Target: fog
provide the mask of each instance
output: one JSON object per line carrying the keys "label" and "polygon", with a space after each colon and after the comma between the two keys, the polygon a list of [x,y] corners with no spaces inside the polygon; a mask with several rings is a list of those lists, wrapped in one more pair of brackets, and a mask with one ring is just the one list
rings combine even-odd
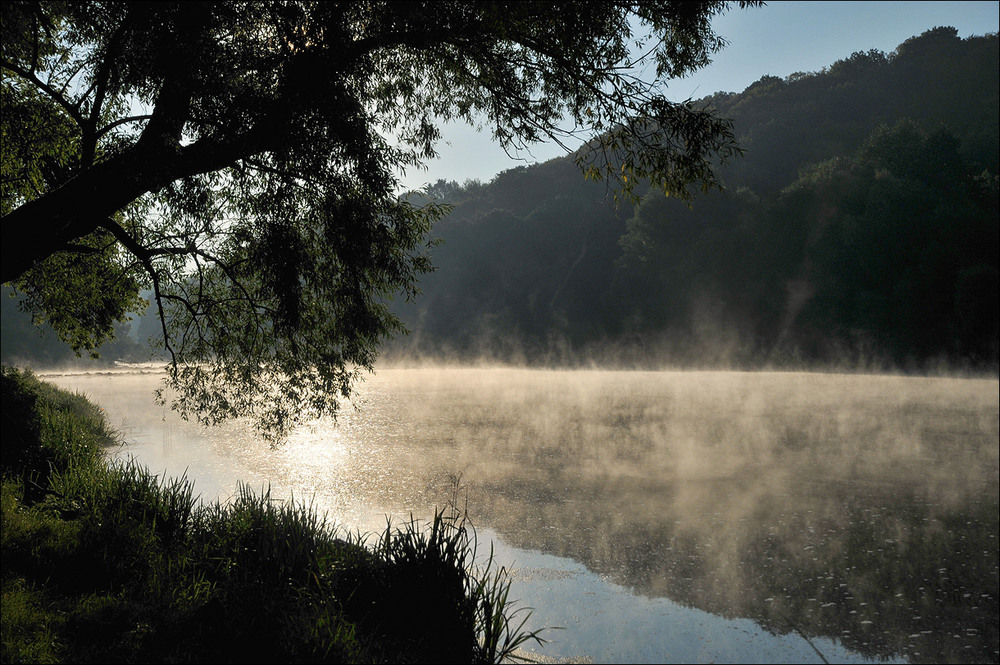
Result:
{"label": "fog", "polygon": [[[150,407],[158,376],[125,371],[51,374],[51,381],[92,395],[131,443],[115,454],[134,455],[153,470],[193,478],[206,499],[227,499],[239,479],[259,488],[270,483],[273,496],[310,500],[342,528],[367,532],[383,529],[387,518],[428,517],[436,507],[456,502],[510,559],[521,595],[532,600],[539,625],[564,625],[592,601],[593,586],[605,589],[594,615],[614,597],[631,624],[598,629],[586,621],[558,633],[542,655],[656,661],[665,657],[655,649],[667,627],[636,609],[648,601],[707,613],[721,620],[752,619],[769,637],[758,651],[715,651],[712,659],[770,659],[806,634],[839,660],[995,660],[997,640],[997,526],[1000,392],[997,379],[790,372],[545,370],[503,367],[425,367],[417,369],[382,368],[357,387],[356,400],[337,419],[310,422],[275,448],[254,437],[248,422],[210,429],[183,422],[163,407]],[[558,558],[540,570],[520,565],[544,555]],[[607,630],[640,631],[627,647]],[[571,600],[566,608],[553,604],[558,584]],[[617,651],[606,652],[600,641],[615,640]],[[722,639],[719,627],[699,639]]]}

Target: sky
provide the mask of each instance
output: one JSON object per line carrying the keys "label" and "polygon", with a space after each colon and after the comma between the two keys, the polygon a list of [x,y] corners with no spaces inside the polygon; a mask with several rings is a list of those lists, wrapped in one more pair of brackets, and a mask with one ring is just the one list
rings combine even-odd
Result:
{"label": "sky", "polygon": [[[735,7],[713,21],[714,30],[729,42],[729,47],[717,54],[711,65],[686,78],[670,82],[667,95],[676,101],[702,98],[720,91],[740,92],[766,74],[783,78],[797,72],[815,72],[858,51],[876,49],[889,53],[905,40],[938,26],[955,26],[961,38],[995,32],[1000,28],[1000,2],[868,2],[858,1],[816,2],[770,2],[762,8],[740,10]],[[554,144],[540,144],[512,160],[487,132],[478,133],[466,124],[447,124],[442,127],[443,140],[438,147],[439,157],[428,163],[426,171],[411,169],[402,179],[406,189],[415,189],[442,179],[460,182],[473,178],[487,183],[500,171],[565,155],[565,150]]]}

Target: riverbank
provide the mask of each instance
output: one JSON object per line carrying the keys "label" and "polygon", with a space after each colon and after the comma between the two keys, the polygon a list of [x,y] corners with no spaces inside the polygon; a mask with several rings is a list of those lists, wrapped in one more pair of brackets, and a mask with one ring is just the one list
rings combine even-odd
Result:
{"label": "riverbank", "polygon": [[507,577],[488,560],[474,566],[474,537],[459,513],[440,513],[430,525],[405,524],[387,531],[374,542],[336,532],[309,506],[280,502],[243,486],[231,504],[197,504],[189,481],[157,477],[136,463],[109,463],[103,451],[118,441],[99,408],[81,396],[56,389],[25,372],[3,368],[2,593],[2,662],[198,661],[203,662],[498,662],[526,639],[506,602]]}

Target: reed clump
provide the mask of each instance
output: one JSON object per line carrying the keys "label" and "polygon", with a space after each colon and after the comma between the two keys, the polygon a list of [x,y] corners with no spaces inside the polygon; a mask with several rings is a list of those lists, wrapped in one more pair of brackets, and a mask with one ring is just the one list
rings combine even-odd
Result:
{"label": "reed clump", "polygon": [[437,513],[427,526],[414,520],[388,529],[371,545],[361,534],[340,534],[311,504],[273,499],[267,487],[258,492],[242,484],[230,504],[200,504],[189,480],[158,477],[135,462],[107,462],[102,451],[117,441],[98,408],[79,395],[71,395],[40,382],[28,372],[3,367],[2,552],[2,662],[174,662],[501,662],[528,640],[541,641],[537,632],[524,631],[527,610],[512,608],[506,571],[489,556],[478,562],[475,532],[455,506]]}

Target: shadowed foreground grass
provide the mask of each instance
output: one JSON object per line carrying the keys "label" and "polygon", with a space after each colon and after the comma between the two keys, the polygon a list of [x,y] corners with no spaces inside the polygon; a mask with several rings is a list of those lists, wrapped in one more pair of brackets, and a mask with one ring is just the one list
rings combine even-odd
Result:
{"label": "shadowed foreground grass", "polygon": [[438,513],[428,526],[413,522],[390,528],[371,545],[360,536],[339,535],[312,506],[272,500],[267,491],[258,494],[242,485],[231,504],[199,504],[187,479],[162,479],[135,463],[108,463],[102,451],[117,440],[97,407],[84,399],[41,382],[28,372],[2,368],[2,444],[2,662],[501,662],[538,633],[523,631],[528,612],[511,608],[507,571],[494,565],[492,554],[477,565],[475,533],[456,510]]}

